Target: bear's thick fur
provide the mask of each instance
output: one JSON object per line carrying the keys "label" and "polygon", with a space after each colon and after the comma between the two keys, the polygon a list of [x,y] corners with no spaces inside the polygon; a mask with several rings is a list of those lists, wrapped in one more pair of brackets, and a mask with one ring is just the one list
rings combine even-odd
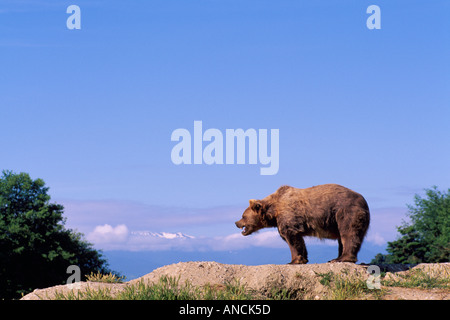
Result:
{"label": "bear's thick fur", "polygon": [[260,229],[268,227],[277,227],[280,235],[288,243],[292,257],[291,264],[300,264],[307,263],[307,252],[303,236],[314,236],[320,238],[337,239],[339,246],[339,256],[329,262],[357,262],[357,256],[370,222],[370,215],[368,205],[362,195],[342,186],[335,184],[325,184],[309,188],[301,189],[288,186],[282,186],[274,193],[261,200],[249,200],[250,205],[244,212],[241,220],[236,222],[236,226],[243,229],[242,234],[246,236]]}

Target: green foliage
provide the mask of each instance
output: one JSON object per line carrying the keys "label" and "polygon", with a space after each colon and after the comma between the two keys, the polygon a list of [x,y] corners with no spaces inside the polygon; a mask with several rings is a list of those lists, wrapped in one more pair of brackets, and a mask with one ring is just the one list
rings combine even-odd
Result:
{"label": "green foliage", "polygon": [[371,264],[385,264],[400,263],[405,264],[450,262],[450,188],[446,193],[438,190],[436,186],[430,189],[426,189],[426,198],[415,195],[414,200],[415,206],[409,205],[408,204],[410,223],[405,223],[401,226],[397,228],[401,236],[399,239],[392,242],[388,242],[387,255],[378,254],[371,262]]}
{"label": "green foliage", "polygon": [[32,180],[27,173],[16,174],[10,171],[3,171],[0,180],[0,299],[7,299],[16,298],[37,288],[41,288],[64,283],[69,275],[66,272],[68,265],[78,265],[84,275],[94,271],[108,272],[105,261],[99,252],[93,249],[91,244],[83,240],[83,235],[64,227],[63,206],[55,203],[50,203],[49,189],[41,179]]}

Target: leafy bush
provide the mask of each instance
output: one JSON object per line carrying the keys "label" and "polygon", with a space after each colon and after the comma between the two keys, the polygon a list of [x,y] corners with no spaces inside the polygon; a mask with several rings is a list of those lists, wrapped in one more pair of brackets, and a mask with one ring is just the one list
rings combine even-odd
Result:
{"label": "leafy bush", "polygon": [[37,288],[42,288],[65,283],[69,275],[65,272],[70,265],[77,265],[81,271],[81,276],[94,272],[108,273],[107,263],[99,252],[93,249],[91,244],[83,240],[83,234],[64,228],[63,206],[55,203],[50,203],[49,189],[41,179],[32,180],[27,173],[16,174],[10,171],[3,171],[0,180],[0,299],[7,299],[16,298]]}
{"label": "leafy bush", "polygon": [[392,264],[396,263],[409,264],[427,263],[450,262],[450,189],[446,192],[441,192],[434,187],[430,189],[426,189],[426,198],[415,195],[414,200],[415,206],[408,205],[410,222],[398,227],[398,231],[402,237],[392,242],[388,242],[387,255],[379,254],[369,263],[374,264]]}

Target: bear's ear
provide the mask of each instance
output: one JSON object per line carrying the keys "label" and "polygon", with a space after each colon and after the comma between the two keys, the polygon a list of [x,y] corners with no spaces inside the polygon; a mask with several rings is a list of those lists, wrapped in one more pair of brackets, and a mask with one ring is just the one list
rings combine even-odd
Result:
{"label": "bear's ear", "polygon": [[260,212],[262,208],[262,204],[260,200],[250,199],[249,201],[250,207],[252,210],[258,213],[260,213]]}

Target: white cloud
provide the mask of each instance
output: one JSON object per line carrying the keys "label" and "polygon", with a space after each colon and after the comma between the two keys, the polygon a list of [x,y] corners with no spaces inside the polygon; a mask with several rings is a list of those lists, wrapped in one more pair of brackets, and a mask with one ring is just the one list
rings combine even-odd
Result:
{"label": "white cloud", "polygon": [[118,243],[123,243],[127,240],[129,233],[127,226],[123,224],[117,225],[115,228],[108,224],[100,225],[95,227],[94,231],[87,236],[88,240],[92,242],[97,245],[105,244]]}
{"label": "white cloud", "polygon": [[380,246],[385,244],[388,242],[377,232],[373,233],[371,233],[367,236],[366,241],[373,243]]}
{"label": "white cloud", "polygon": [[225,236],[221,236],[210,238],[206,241],[204,241],[211,250],[217,251],[234,250],[246,248],[254,246],[259,247],[281,248],[287,246],[281,238],[276,230],[271,230],[269,231],[263,231],[247,236],[243,236],[240,232],[231,234]]}

